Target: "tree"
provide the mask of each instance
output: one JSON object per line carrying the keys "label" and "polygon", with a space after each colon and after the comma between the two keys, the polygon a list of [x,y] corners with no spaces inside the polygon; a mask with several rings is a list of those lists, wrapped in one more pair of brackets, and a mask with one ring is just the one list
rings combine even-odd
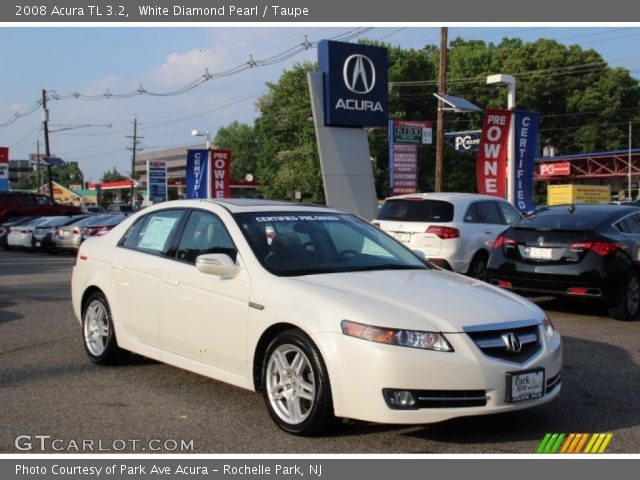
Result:
{"label": "tree", "polygon": [[307,72],[316,69],[314,64],[307,62],[301,64],[297,64],[290,70],[284,72],[277,83],[266,83],[270,91],[259,99],[257,105],[261,113],[255,122],[254,129],[257,141],[261,147],[257,163],[257,178],[263,185],[262,191],[266,198],[295,199],[295,191],[300,191],[304,198],[312,202],[324,203],[324,197],[309,94],[307,82]]}
{"label": "tree", "polygon": [[[84,180],[84,176],[77,164],[68,164],[61,167],[52,167],[52,180],[68,189],[71,184],[83,184]],[[17,189],[29,189],[34,190],[38,188],[38,180],[36,176],[37,172],[34,171],[27,177],[20,179],[17,185]],[[46,167],[40,166],[40,184],[48,184],[47,170]]]}
{"label": "tree", "polygon": [[260,149],[253,129],[250,125],[244,124],[235,121],[226,127],[220,128],[215,136],[214,143],[218,148],[232,150],[231,175],[231,181],[243,181],[248,173],[256,174],[257,161]]}
{"label": "tree", "polygon": [[129,177],[122,174],[118,171],[116,167],[113,168],[104,172],[101,178],[100,182],[115,182],[129,180]]}

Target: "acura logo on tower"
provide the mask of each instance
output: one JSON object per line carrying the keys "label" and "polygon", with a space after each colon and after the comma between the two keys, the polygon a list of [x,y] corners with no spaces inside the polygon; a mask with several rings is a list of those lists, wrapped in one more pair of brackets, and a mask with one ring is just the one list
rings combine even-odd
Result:
{"label": "acura logo on tower", "polygon": [[506,351],[514,353],[518,353],[522,350],[522,346],[520,341],[516,334],[509,332],[511,333],[503,334],[501,337],[505,345]]}
{"label": "acura logo on tower", "polygon": [[353,54],[345,60],[343,68],[343,77],[346,88],[353,93],[362,94],[368,94],[374,89],[376,81],[376,72],[374,64],[367,56],[360,54]]}

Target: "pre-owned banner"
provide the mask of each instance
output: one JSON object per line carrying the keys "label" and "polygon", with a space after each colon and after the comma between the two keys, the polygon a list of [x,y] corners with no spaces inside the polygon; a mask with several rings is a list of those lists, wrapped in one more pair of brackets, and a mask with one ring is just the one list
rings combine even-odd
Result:
{"label": "pre-owned banner", "polygon": [[9,191],[9,174],[8,170],[9,154],[9,149],[6,147],[0,147],[0,191]]}
{"label": "pre-owned banner", "polygon": [[230,182],[230,173],[232,152],[228,150],[211,150],[211,198],[227,198],[231,197]]}
{"label": "pre-owned banner", "polygon": [[187,156],[186,177],[187,199],[204,199],[209,198],[208,192],[209,178],[208,172],[209,160],[208,150],[205,149],[201,150],[188,150]]}
{"label": "pre-owned banner", "polygon": [[167,201],[167,170],[165,162],[157,161],[147,161],[148,189],[148,200],[150,204],[154,204]]}
{"label": "pre-owned banner", "polygon": [[484,119],[477,159],[477,187],[479,193],[501,197],[505,198],[506,190],[506,170],[510,121],[512,111],[505,109],[486,109]]}
{"label": "pre-owned banner", "polygon": [[518,111],[514,114],[515,130],[515,137],[513,177],[514,194],[513,203],[519,211],[525,212],[534,210],[532,195],[533,178],[534,168],[534,162],[536,151],[540,115],[536,112]]}

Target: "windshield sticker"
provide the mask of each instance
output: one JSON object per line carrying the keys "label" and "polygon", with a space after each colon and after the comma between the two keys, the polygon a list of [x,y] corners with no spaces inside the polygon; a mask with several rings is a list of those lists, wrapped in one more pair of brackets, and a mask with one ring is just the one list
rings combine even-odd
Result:
{"label": "windshield sticker", "polygon": [[338,221],[342,220],[336,216],[320,215],[302,215],[298,216],[278,216],[260,217],[256,217],[256,222],[263,223],[281,222],[304,221]]}

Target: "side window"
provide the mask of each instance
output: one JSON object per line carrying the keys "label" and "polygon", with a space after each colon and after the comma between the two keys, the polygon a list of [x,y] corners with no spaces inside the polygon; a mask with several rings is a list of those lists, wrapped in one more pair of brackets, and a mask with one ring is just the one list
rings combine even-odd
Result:
{"label": "side window", "polygon": [[53,201],[48,197],[43,195],[36,195],[36,200],[37,204],[42,205],[53,205]]}
{"label": "side window", "polygon": [[622,220],[616,225],[621,232],[636,235],[640,234],[640,214],[635,214],[630,216],[629,216]]}
{"label": "side window", "polygon": [[119,243],[122,246],[126,248],[135,248],[135,247],[141,238],[141,232],[142,232],[148,217],[143,217],[137,221],[130,227],[122,238]]}
{"label": "side window", "polygon": [[[129,235],[124,243],[125,246],[141,251],[154,254],[164,255],[168,255],[172,245],[172,240],[182,217],[184,212],[181,210],[166,210],[153,213],[146,216],[143,221],[137,222],[133,230],[129,232]],[[141,224],[139,229],[135,228]]]}
{"label": "side window", "polygon": [[35,199],[30,195],[22,195],[18,197],[18,202],[16,202],[20,205],[30,205],[37,204],[35,203],[41,204],[41,202],[36,200],[40,197],[36,197],[36,199]]}
{"label": "side window", "polygon": [[217,216],[206,212],[193,211],[190,216],[183,233],[176,254],[177,259],[191,263],[195,263],[196,257],[203,254],[216,253],[223,253],[227,254],[235,261],[237,251],[234,244],[223,223]]}
{"label": "side window", "polygon": [[477,223],[477,212],[476,203],[472,203],[469,207],[465,215],[464,220],[465,223]]}
{"label": "side window", "polygon": [[518,222],[521,218],[520,213],[510,204],[506,202],[499,201],[497,203],[502,213],[504,218],[507,225],[512,225]]}
{"label": "side window", "polygon": [[477,223],[490,224],[502,224],[503,222],[497,207],[494,201],[482,201],[476,203],[477,211]]}

